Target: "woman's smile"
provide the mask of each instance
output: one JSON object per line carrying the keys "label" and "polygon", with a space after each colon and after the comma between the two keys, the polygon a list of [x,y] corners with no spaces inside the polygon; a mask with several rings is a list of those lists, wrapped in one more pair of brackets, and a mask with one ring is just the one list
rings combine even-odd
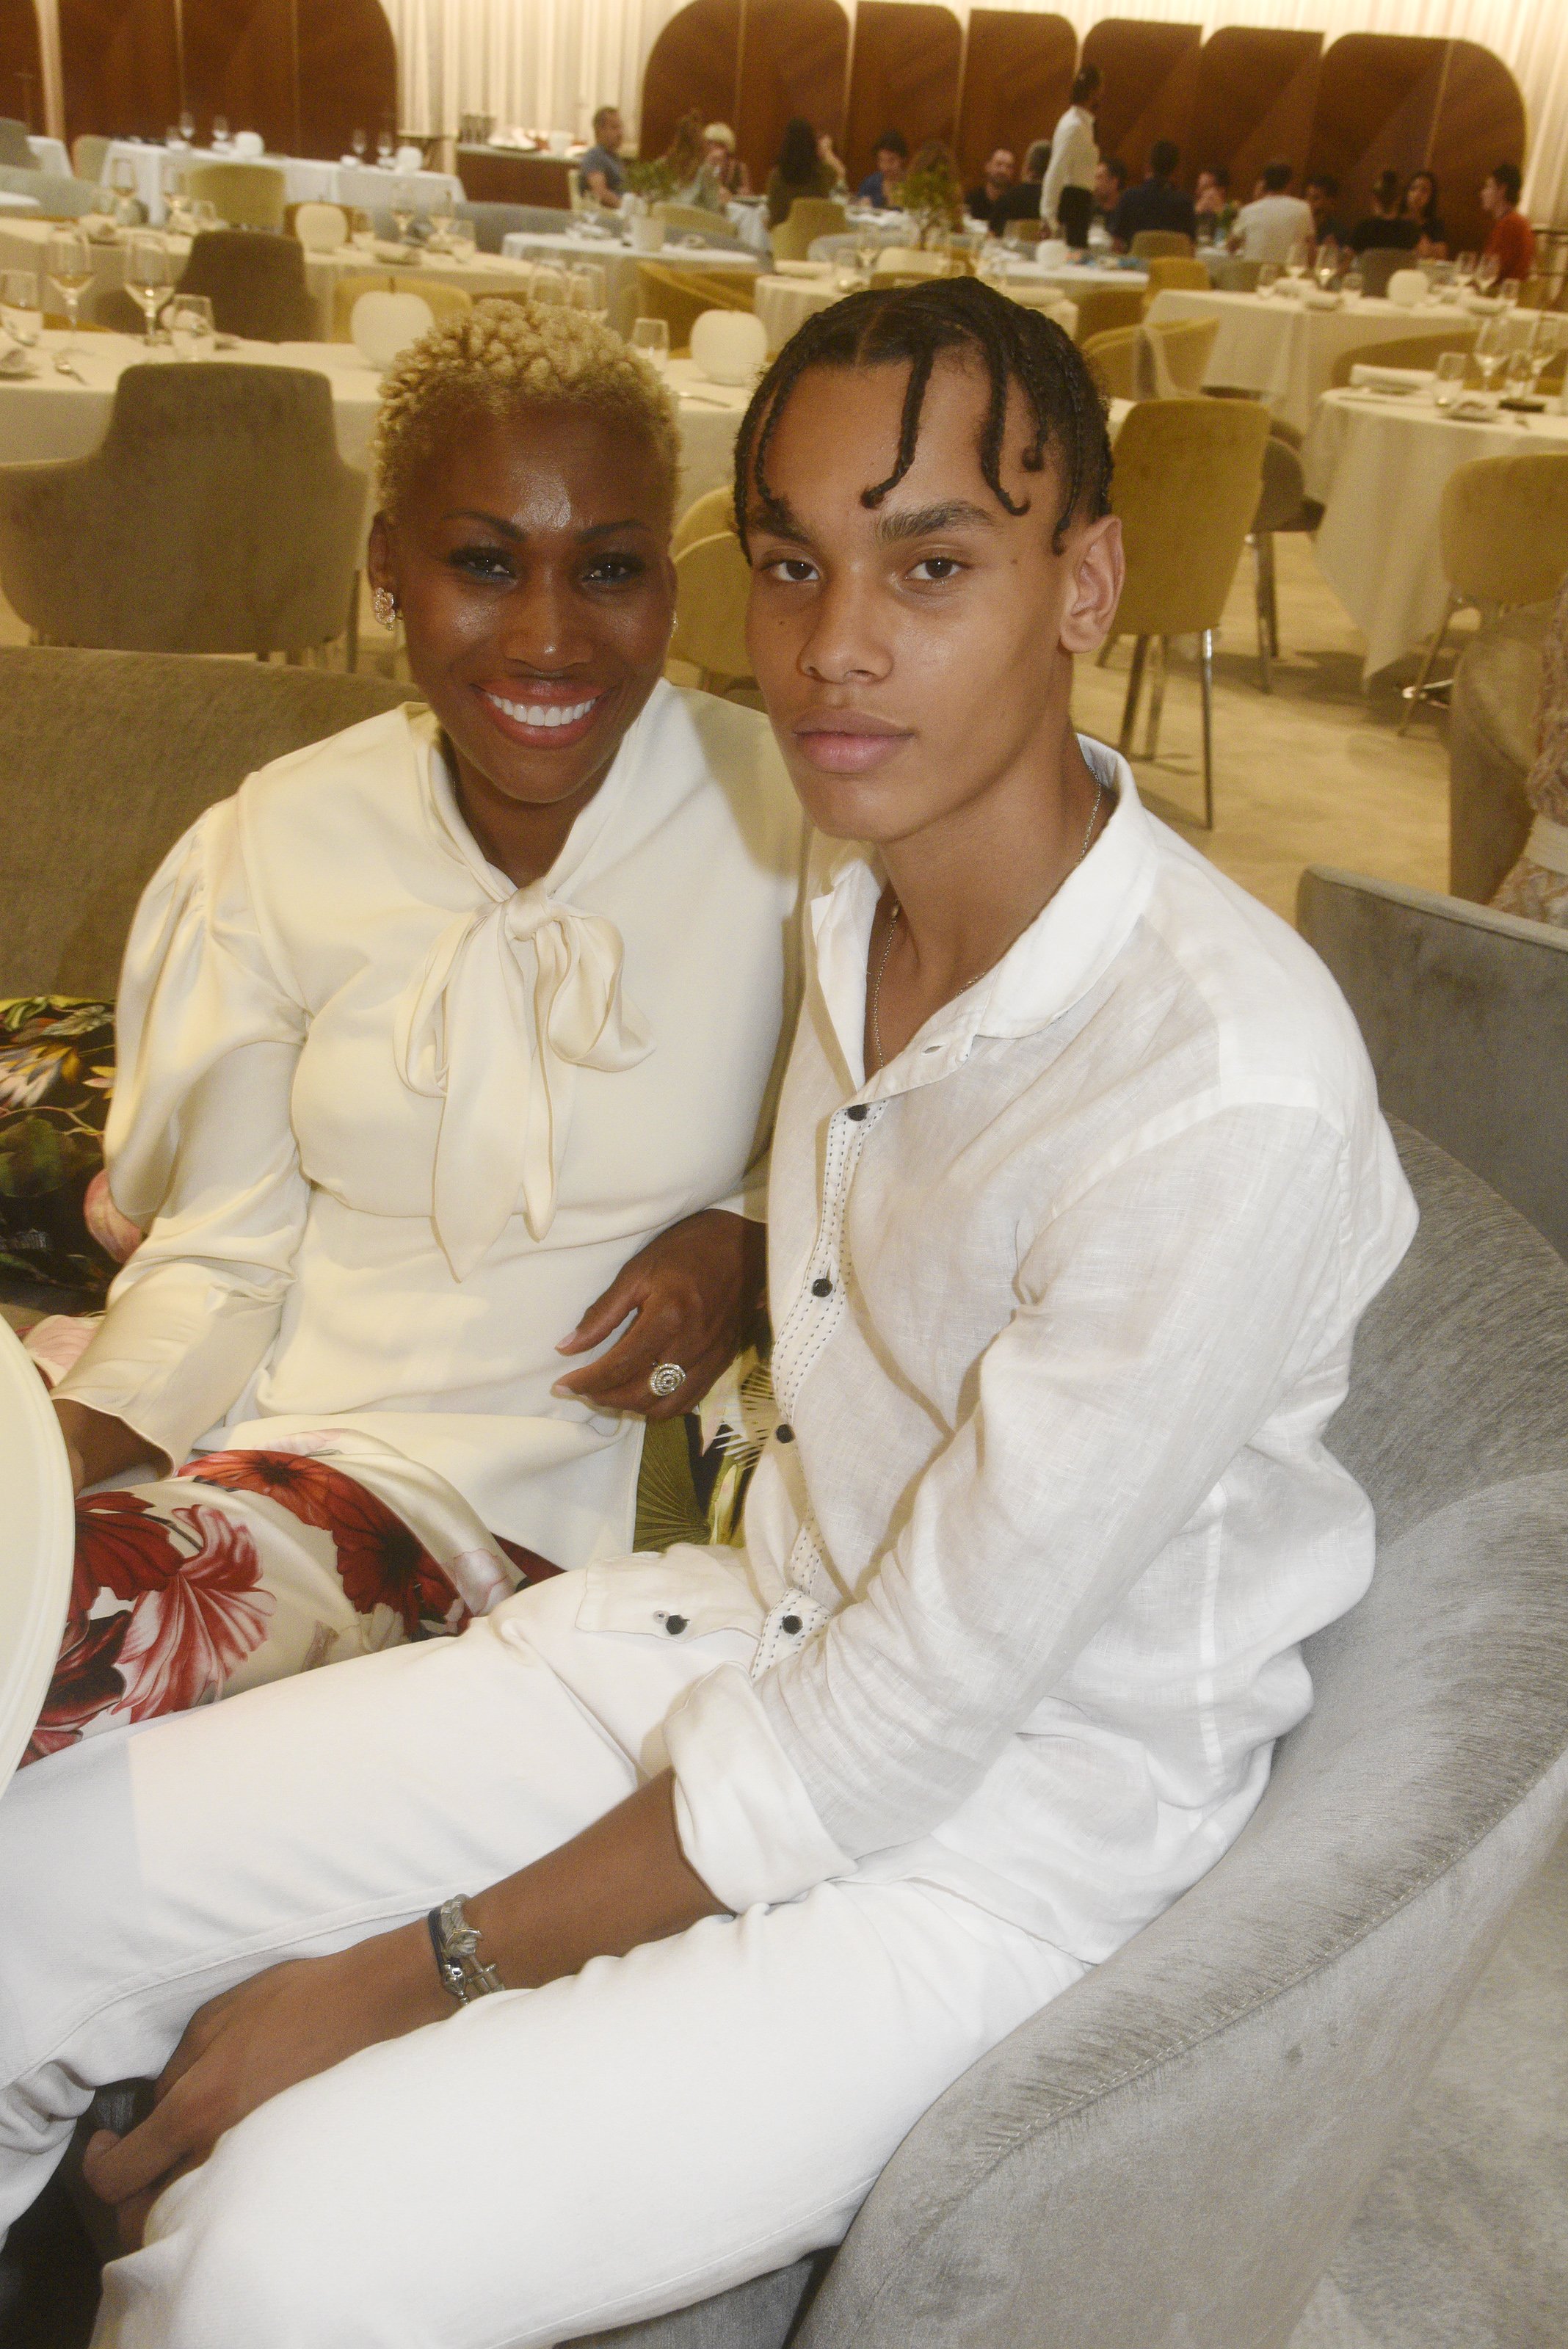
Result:
{"label": "woman's smile", "polygon": [[507,741],[532,749],[552,750],[575,747],[593,731],[610,696],[608,688],[589,688],[576,681],[506,680],[512,690],[504,692],[498,685],[475,687],[476,698],[499,734]]}

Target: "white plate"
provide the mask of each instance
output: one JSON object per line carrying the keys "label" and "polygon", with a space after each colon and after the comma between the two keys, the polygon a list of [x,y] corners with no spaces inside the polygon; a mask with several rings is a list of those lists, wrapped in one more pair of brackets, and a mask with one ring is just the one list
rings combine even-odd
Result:
{"label": "white plate", "polygon": [[0,1531],[0,1789],[7,1783],[29,1740],[55,1670],[67,1618],[74,1555],[75,1522],[70,1475],[65,1444],[43,1380],[8,1324],[0,1319],[0,1491],[5,1496]]}

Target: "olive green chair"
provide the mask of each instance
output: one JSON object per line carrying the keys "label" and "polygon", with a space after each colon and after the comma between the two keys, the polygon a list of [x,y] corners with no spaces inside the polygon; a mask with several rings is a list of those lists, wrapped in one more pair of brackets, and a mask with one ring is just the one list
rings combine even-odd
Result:
{"label": "olive green chair", "polygon": [[223,160],[191,163],[184,171],[184,193],[190,202],[208,201],[214,205],[220,220],[231,227],[282,231],[286,204],[286,180],[281,169],[261,163]]}
{"label": "olive green chair", "polygon": [[1179,290],[1206,292],[1211,290],[1211,281],[1206,264],[1191,255],[1151,255],[1145,265],[1148,281],[1147,299],[1150,305],[1159,293],[1166,290]]}
{"label": "olive green chair", "polygon": [[772,229],[770,236],[774,259],[803,260],[808,257],[810,244],[819,237],[846,234],[849,226],[845,204],[832,198],[795,197],[784,222]]}
{"label": "olive green chair", "polygon": [[1131,241],[1130,254],[1136,260],[1146,262],[1159,259],[1192,257],[1194,241],[1183,233],[1147,230],[1136,233]]}
{"label": "olive green chair", "polygon": [[722,308],[753,311],[754,276],[717,270],[683,270],[659,263],[639,261],[637,267],[637,316],[640,318],[662,318],[669,328],[671,355],[681,356],[689,352],[691,329],[697,318],[706,311]]}
{"label": "olive green chair", "polygon": [[1428,681],[1456,611],[1469,605],[1489,617],[1553,597],[1568,572],[1568,452],[1533,450],[1519,454],[1475,460],[1458,468],[1445,483],[1439,507],[1439,549],[1449,593],[1441,622],[1428,644],[1415,685],[1405,689],[1407,705],[1398,730],[1406,733],[1417,708],[1434,693]]}
{"label": "olive green chair", "polygon": [[1117,329],[1135,327],[1141,322],[1146,301],[1143,289],[1116,286],[1089,287],[1072,293],[1078,315],[1075,338],[1080,349],[1097,336]]}

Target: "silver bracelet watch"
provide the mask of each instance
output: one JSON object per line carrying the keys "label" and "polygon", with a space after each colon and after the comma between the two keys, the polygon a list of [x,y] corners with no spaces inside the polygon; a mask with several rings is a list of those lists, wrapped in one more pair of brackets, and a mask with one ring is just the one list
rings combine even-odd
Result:
{"label": "silver bracelet watch", "polygon": [[454,1896],[429,1912],[427,1923],[439,1976],[445,1992],[461,2004],[504,1989],[495,1968],[483,1962],[477,1954],[481,1932],[467,1920],[463,1896]]}

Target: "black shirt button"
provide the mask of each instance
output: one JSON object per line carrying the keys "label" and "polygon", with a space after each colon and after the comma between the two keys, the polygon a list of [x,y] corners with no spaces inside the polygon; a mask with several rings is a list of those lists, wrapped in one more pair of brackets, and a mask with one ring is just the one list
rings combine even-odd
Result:
{"label": "black shirt button", "polygon": [[858,1122],[864,1120],[868,1114],[868,1104],[856,1103],[848,1106],[846,1112],[848,1118]]}
{"label": "black shirt button", "polygon": [[796,1615],[791,1614],[781,1619],[781,1630],[786,1634],[792,1636],[798,1634],[803,1629],[802,1619]]}
{"label": "black shirt button", "polygon": [[679,1636],[688,1628],[688,1619],[679,1614],[670,1614],[666,1619],[666,1630],[670,1635]]}
{"label": "black shirt button", "polygon": [[794,1439],[793,1427],[786,1423],[781,1423],[775,1431],[778,1442],[784,1444],[792,1443]]}
{"label": "black shirt button", "polygon": [[834,1285],[830,1278],[819,1277],[811,1285],[811,1293],[817,1298],[825,1298],[832,1294]]}

